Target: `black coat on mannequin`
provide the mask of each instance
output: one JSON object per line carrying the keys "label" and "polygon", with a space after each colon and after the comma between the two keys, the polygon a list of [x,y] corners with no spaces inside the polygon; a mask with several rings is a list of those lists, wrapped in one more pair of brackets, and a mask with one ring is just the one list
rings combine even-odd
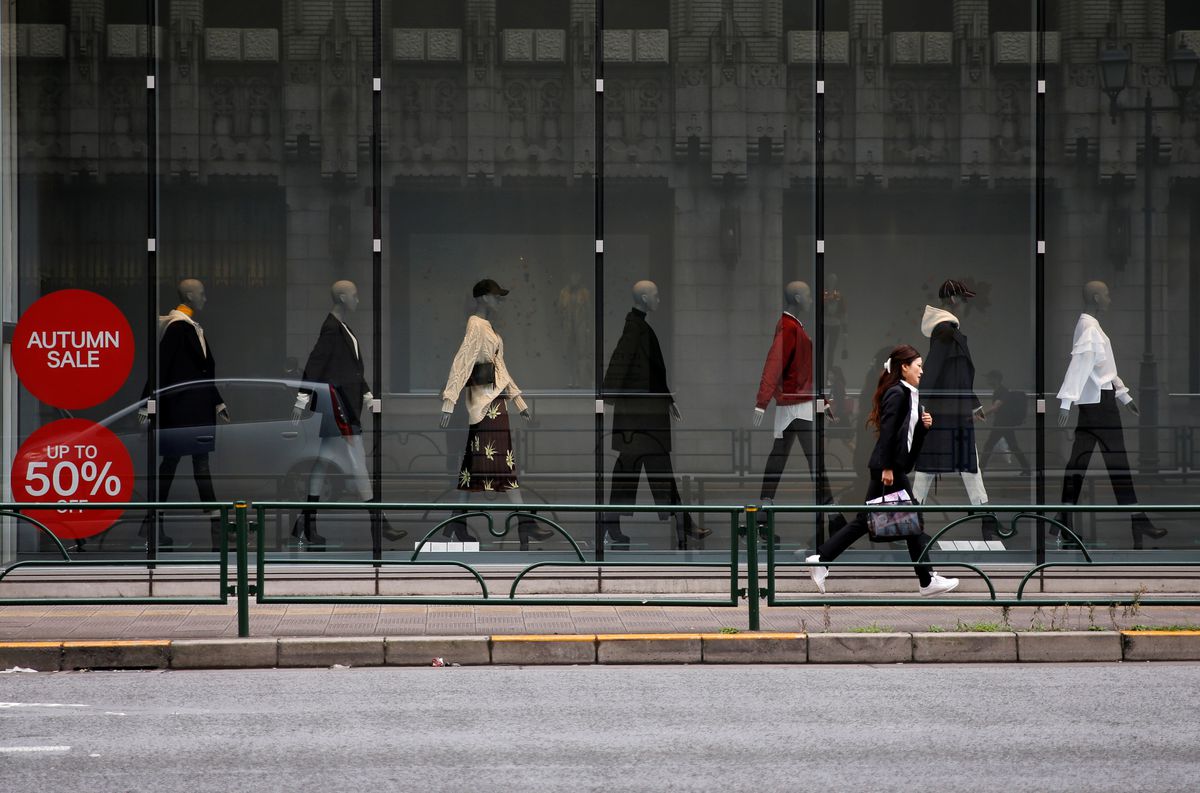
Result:
{"label": "black coat on mannequin", "polygon": [[924,374],[921,380],[921,397],[935,422],[927,437],[915,467],[919,471],[929,473],[952,472],[978,472],[973,413],[981,405],[974,393],[975,369],[966,339],[956,322],[944,321],[935,325],[930,336],[930,350],[924,361]]}
{"label": "black coat on mannequin", "polygon": [[[318,339],[311,352],[303,371],[303,380],[326,383],[334,387],[343,403],[348,421],[355,434],[361,433],[361,413],[364,397],[370,390],[365,379],[365,371],[360,349],[356,355],[354,341],[343,325],[333,314],[328,314],[322,325]],[[333,416],[323,416],[321,435],[327,437],[339,434]]]}
{"label": "black coat on mannequin", "polygon": [[656,334],[646,320],[646,313],[633,308],[627,316],[622,334],[613,352],[603,382],[606,401],[614,405],[612,447],[616,451],[643,454],[668,454],[671,450],[671,406],[673,402],[667,381],[665,362]]}
{"label": "black coat on mannequin", "polygon": [[[206,454],[215,450],[215,425],[216,407],[224,402],[214,383],[215,363],[210,343],[202,347],[196,328],[186,321],[176,320],[166,325],[159,343],[159,387],[164,390],[159,400],[160,453],[165,457],[178,457],[186,455]],[[180,384],[190,384],[179,388],[168,388]]]}

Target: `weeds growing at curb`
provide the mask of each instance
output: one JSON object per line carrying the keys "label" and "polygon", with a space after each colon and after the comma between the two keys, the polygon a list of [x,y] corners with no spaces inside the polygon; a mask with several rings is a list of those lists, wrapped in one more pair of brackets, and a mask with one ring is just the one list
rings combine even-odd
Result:
{"label": "weeds growing at curb", "polygon": [[720,628],[719,632],[722,634],[736,634],[741,633],[739,629],[735,627],[727,627],[729,626]]}
{"label": "weeds growing at curb", "polygon": [[1001,613],[1002,623],[1005,628],[1010,630],[1014,629],[1010,621],[1012,611],[1011,606],[1002,606]]}
{"label": "weeds growing at curb", "polygon": [[832,629],[832,614],[831,607],[825,604],[822,609],[823,628],[825,632],[830,632]]}
{"label": "weeds growing at curb", "polygon": [[938,625],[930,625],[928,629],[928,633],[941,633],[946,632],[946,628]]}
{"label": "weeds growing at curb", "polygon": [[849,629],[849,632],[854,633],[872,634],[885,633],[889,632],[889,628],[881,626],[875,623],[869,624],[871,625],[854,627]]}
{"label": "weeds growing at curb", "polygon": [[960,618],[957,622],[955,630],[959,632],[995,632],[1001,630],[1002,626],[1000,623],[983,621],[972,623],[963,622]]}
{"label": "weeds growing at curb", "polygon": [[1193,632],[1200,631],[1200,625],[1194,624],[1178,624],[1159,626],[1139,624],[1134,624],[1127,630],[1138,631],[1157,631],[1180,632]]}

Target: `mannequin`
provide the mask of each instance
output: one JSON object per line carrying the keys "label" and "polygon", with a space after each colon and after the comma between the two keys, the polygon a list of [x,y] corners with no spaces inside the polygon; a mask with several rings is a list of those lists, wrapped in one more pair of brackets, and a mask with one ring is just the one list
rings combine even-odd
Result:
{"label": "mannequin", "polygon": [[[503,341],[491,324],[509,290],[501,288],[493,279],[484,279],[474,285],[472,292],[476,308],[468,320],[464,338],[452,363],[444,392],[440,428],[448,427],[456,403],[465,386],[467,412],[470,425],[458,483],[460,503],[469,502],[472,493],[500,492],[505,494],[512,504],[522,504],[517,468],[509,428],[507,401],[512,400],[525,420],[529,422],[531,415],[519,388],[509,373],[505,364]],[[519,548],[528,551],[530,540],[546,540],[554,535],[553,530],[538,525],[532,517],[518,518]],[[464,520],[445,525],[444,535],[462,541],[478,542],[477,538],[469,532]],[[455,514],[462,514],[466,510],[455,510]]]}
{"label": "mannequin", "polygon": [[[924,362],[925,371],[921,381],[921,394],[928,411],[936,418],[937,424],[929,433],[917,462],[913,483],[913,496],[919,503],[925,501],[935,476],[941,473],[959,473],[971,504],[982,506],[989,503],[976,448],[974,423],[986,420],[984,410],[974,391],[975,369],[966,337],[961,330],[960,316],[966,316],[969,301],[976,294],[959,281],[947,280],[939,287],[940,308],[926,305],[921,327],[923,335],[930,339],[929,352]],[[1000,539],[998,519],[989,515],[984,519],[982,534],[984,541]]]}
{"label": "mannequin", "polygon": [[[215,360],[200,324],[193,318],[204,310],[207,301],[204,285],[198,279],[181,280],[177,287],[179,305],[160,320],[158,398],[160,466],[158,472],[158,499],[167,501],[175,474],[183,455],[191,456],[193,477],[200,501],[216,501],[209,464],[209,455],[215,448],[215,419],[228,424],[230,415],[215,384]],[[219,513],[215,511],[210,514],[211,549],[216,552],[220,546]],[[171,547],[174,540],[165,534],[160,526],[158,532],[158,547]],[[148,514],[139,532],[139,536],[147,536],[150,519]],[[168,387],[189,382],[191,387],[163,392]],[[139,420],[149,420],[144,410],[139,413]],[[147,384],[144,396],[150,396],[152,384]]]}
{"label": "mannequin", "polygon": [[[1102,281],[1089,281],[1082,289],[1083,310],[1074,330],[1070,364],[1057,397],[1060,401],[1058,426],[1067,427],[1072,404],[1079,406],[1079,415],[1064,477],[1062,500],[1063,504],[1077,504],[1092,452],[1099,445],[1118,505],[1136,504],[1137,500],[1124,443],[1123,430],[1118,404],[1122,404],[1135,416],[1141,414],[1117,372],[1116,359],[1111,342],[1100,326],[1098,317],[1107,312],[1112,303],[1109,288]],[[1167,535],[1167,531],[1155,526],[1143,511],[1130,516],[1134,549],[1141,549],[1146,535],[1157,540]],[[1059,513],[1058,521],[1072,526],[1069,513]]]}
{"label": "mannequin", "polygon": [[[307,501],[318,502],[326,475],[327,462],[340,456],[349,461],[354,485],[362,502],[374,501],[372,485],[367,468],[362,436],[362,415],[369,412],[373,398],[365,379],[363,358],[359,341],[347,323],[348,316],[357,310],[360,302],[356,285],[349,280],[339,280],[330,287],[332,306],[322,325],[317,341],[309,356],[301,377],[305,381],[329,383],[339,396],[351,434],[345,436],[337,425],[336,416],[323,414],[321,425],[321,443],[317,459],[310,474]],[[304,510],[294,524],[292,534],[304,546],[312,550],[325,550],[326,539],[315,531],[316,515],[314,510]],[[392,529],[379,511],[371,511],[372,552],[381,552],[381,535],[395,541],[406,535],[407,531]],[[293,424],[298,424],[313,397],[310,393],[300,392],[291,416]]]}
{"label": "mannequin", "polygon": [[822,505],[833,501],[828,481],[814,459],[812,433],[814,417],[813,364],[812,342],[799,318],[813,308],[813,298],[809,284],[794,280],[785,287],[783,314],[777,324],[773,340],[764,365],[752,420],[755,427],[761,426],[766,409],[772,399],[776,402],[774,425],[774,444],[764,470],[760,498],[764,505],[773,504],[776,493],[794,441],[798,441],[808,462],[810,474],[816,487],[816,496]]}
{"label": "mannequin", "polygon": [[[656,335],[645,319],[660,306],[659,290],[652,281],[642,280],[634,284],[632,291],[633,304],[605,374],[603,388],[608,403],[614,405],[612,448],[620,454],[613,468],[610,504],[631,504],[635,502],[641,471],[645,470],[655,502],[660,506],[682,504],[671,461],[671,421],[683,420],[667,385],[665,363]],[[710,529],[696,527],[689,512],[674,512],[677,548],[686,548],[686,537],[702,539],[712,534]],[[620,529],[620,517],[614,513],[605,513],[603,520],[614,549],[628,550],[630,540]]]}

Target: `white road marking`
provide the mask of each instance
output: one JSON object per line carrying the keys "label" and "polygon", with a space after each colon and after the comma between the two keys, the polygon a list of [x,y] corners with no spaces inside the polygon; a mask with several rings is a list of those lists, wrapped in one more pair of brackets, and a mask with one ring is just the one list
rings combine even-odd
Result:
{"label": "white road marking", "polygon": [[54,708],[84,708],[89,706],[82,704],[41,703],[0,702],[0,709],[33,707]]}
{"label": "white road marking", "polygon": [[0,747],[0,753],[16,753],[39,752],[55,752],[68,751],[72,748],[69,746],[17,746],[15,747]]}

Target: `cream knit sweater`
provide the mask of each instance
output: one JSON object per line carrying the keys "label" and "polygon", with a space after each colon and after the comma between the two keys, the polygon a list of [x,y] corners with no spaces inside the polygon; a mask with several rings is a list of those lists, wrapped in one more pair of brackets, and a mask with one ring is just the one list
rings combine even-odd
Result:
{"label": "cream knit sweater", "polygon": [[502,395],[514,401],[519,411],[527,410],[527,406],[521,396],[521,392],[506,368],[503,355],[503,341],[487,320],[474,315],[468,318],[465,336],[451,366],[446,386],[442,394],[443,402],[442,412],[452,412],[460,394],[476,363],[493,362],[495,369],[495,383],[487,386],[467,386],[466,405],[470,424],[480,423],[488,407],[497,397]]}

